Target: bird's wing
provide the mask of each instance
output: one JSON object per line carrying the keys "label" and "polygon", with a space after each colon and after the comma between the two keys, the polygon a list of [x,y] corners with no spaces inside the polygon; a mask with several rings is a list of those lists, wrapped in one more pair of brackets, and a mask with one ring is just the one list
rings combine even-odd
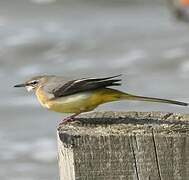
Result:
{"label": "bird's wing", "polygon": [[53,93],[55,98],[69,95],[74,94],[80,92],[86,91],[93,90],[110,86],[117,86],[121,85],[120,81],[122,80],[120,79],[116,79],[114,78],[118,77],[122,75],[118,75],[116,76],[109,77],[103,78],[87,78],[72,80],[65,82],[67,83],[63,82],[61,83],[63,84],[53,89],[52,92]]}

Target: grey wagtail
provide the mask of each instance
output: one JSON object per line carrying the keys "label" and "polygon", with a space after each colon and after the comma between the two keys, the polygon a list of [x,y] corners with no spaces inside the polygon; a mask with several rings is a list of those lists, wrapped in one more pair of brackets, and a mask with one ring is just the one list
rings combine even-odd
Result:
{"label": "grey wagtail", "polygon": [[14,87],[26,87],[28,91],[34,90],[37,97],[41,105],[46,108],[50,110],[62,113],[74,113],[73,115],[62,121],[64,122],[74,120],[74,118],[81,113],[90,111],[96,108],[98,105],[109,102],[123,100],[134,100],[156,102],[174,104],[184,106],[188,106],[188,103],[171,100],[133,95],[128,93],[127,93],[114,89],[108,87],[121,85],[119,75],[110,77],[102,78],[93,78],[71,79],[66,79],[62,76],[48,75],[43,76],[38,76],[34,77],[22,84],[15,85]]}

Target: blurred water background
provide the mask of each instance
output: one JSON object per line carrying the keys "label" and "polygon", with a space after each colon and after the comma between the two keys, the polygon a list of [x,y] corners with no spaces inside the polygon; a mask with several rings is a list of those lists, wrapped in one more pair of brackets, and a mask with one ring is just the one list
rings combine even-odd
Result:
{"label": "blurred water background", "polygon": [[[166,1],[160,0],[94,0],[0,0],[0,7],[0,100],[0,178],[2,180],[53,180],[58,179],[58,170],[56,152],[56,128],[58,121],[62,119],[63,115],[51,112],[41,108],[36,99],[32,94],[28,94],[25,89],[13,89],[13,85],[24,81],[30,77],[37,74],[56,74],[75,77],[97,77],[110,75],[123,74],[123,85],[119,89],[141,95],[153,96],[178,100],[189,102],[189,25],[176,21],[172,18]],[[138,102],[121,102],[119,103],[112,103],[99,107],[97,111],[113,110],[132,111],[163,111],[188,113],[189,108],[162,104]]]}

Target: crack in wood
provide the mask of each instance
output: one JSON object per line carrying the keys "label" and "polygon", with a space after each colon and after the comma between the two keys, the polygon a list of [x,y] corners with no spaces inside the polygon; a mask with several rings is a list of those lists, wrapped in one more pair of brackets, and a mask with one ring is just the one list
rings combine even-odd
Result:
{"label": "crack in wood", "polygon": [[154,146],[155,158],[155,160],[157,164],[158,175],[160,179],[161,180],[162,180],[162,178],[161,174],[159,160],[158,158],[157,147],[155,139],[154,130],[152,127],[152,138]]}
{"label": "crack in wood", "polygon": [[172,113],[167,113],[166,116],[165,114],[163,118],[166,120],[174,114]]}
{"label": "crack in wood", "polygon": [[134,161],[134,165],[137,178],[137,180],[140,180],[139,176],[137,163],[136,156],[134,149],[134,144],[133,146],[134,141],[133,143],[133,137],[136,142],[136,136],[131,136],[130,139],[130,145],[132,152]]}

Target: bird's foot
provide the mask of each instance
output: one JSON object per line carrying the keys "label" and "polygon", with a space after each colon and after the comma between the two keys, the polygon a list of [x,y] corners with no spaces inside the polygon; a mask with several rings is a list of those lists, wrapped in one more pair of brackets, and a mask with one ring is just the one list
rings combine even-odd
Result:
{"label": "bird's foot", "polygon": [[74,114],[71,116],[65,118],[60,122],[59,126],[66,124],[66,123],[74,121],[76,116],[80,114],[81,113],[78,113]]}
{"label": "bird's foot", "polygon": [[66,124],[66,123],[74,121],[74,118],[70,117],[66,117],[66,118],[62,120],[59,124],[59,126]]}

